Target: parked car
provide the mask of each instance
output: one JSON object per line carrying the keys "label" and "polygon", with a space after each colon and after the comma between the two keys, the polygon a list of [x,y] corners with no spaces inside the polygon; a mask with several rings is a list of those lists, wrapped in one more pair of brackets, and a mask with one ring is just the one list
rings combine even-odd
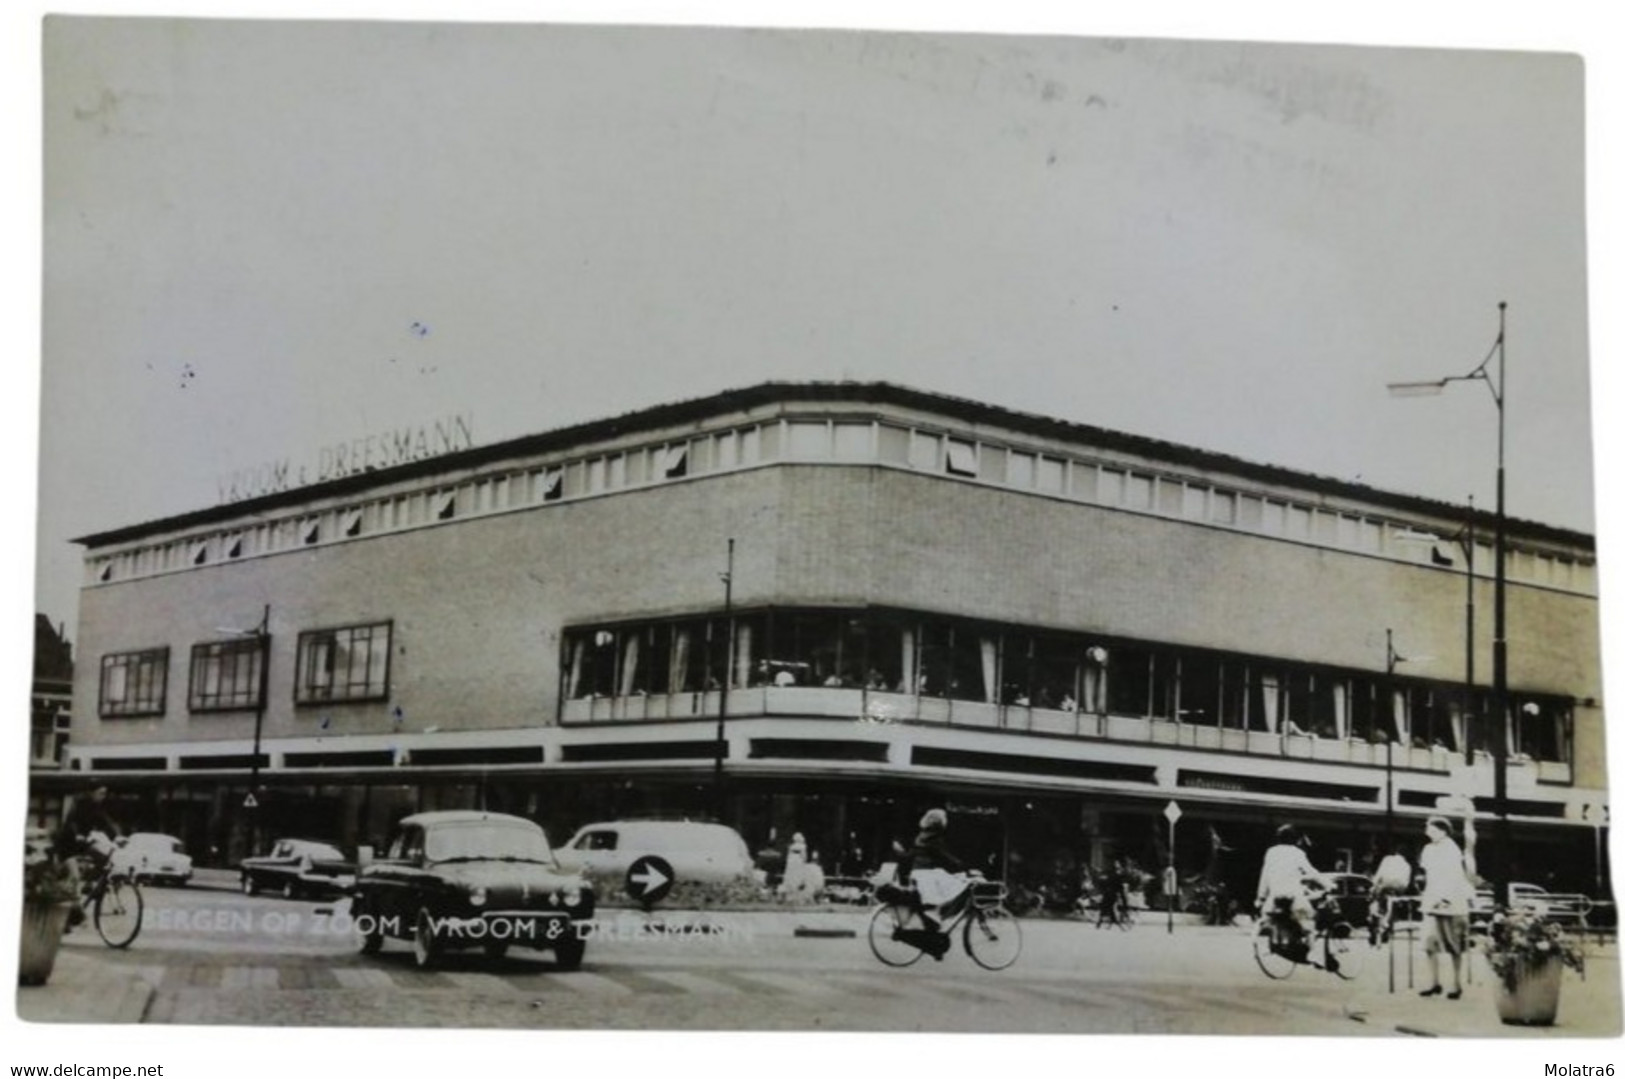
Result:
{"label": "parked car", "polygon": [[[1527,909],[1540,916],[1546,916],[1550,911],[1551,902],[1545,888],[1531,883],[1513,881],[1508,883],[1508,904],[1515,909]],[[1471,908],[1472,920],[1488,920],[1495,908],[1493,887],[1481,887],[1475,893]]]}
{"label": "parked car", "polygon": [[308,839],[284,838],[276,840],[268,854],[243,859],[239,866],[242,891],[249,896],[263,891],[273,892],[288,898],[331,898],[347,894],[355,881],[355,864],[344,857],[339,849],[327,843]]}
{"label": "parked car", "polygon": [[418,967],[431,967],[447,950],[480,947],[489,958],[501,958],[511,945],[552,951],[560,968],[572,970],[581,966],[596,894],[581,876],[561,869],[541,827],[529,820],[504,814],[475,811],[441,811],[413,815],[400,822],[381,859],[360,866],[350,912],[363,954],[375,954],[389,937],[410,940]]}
{"label": "parked car", "polygon": [[133,833],[112,853],[111,859],[114,866],[129,871],[138,881],[184,886],[193,876],[193,861],[178,838],[160,833]]}
{"label": "parked car", "polygon": [[1336,919],[1357,927],[1368,926],[1372,913],[1371,894],[1373,885],[1369,877],[1355,873],[1328,873],[1323,875],[1329,883],[1328,896],[1337,905]]}
{"label": "parked car", "polygon": [[582,827],[558,852],[560,864],[598,879],[623,879],[633,862],[646,855],[657,855],[670,865],[677,881],[722,884],[755,881],[755,865],[744,840],[734,829],[716,823],[685,821],[631,820],[592,824]]}

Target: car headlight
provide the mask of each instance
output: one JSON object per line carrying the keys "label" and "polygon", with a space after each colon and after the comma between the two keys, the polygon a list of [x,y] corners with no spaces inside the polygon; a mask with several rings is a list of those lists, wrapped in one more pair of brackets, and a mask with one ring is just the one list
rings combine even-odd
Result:
{"label": "car headlight", "polygon": [[488,894],[486,888],[482,887],[476,887],[470,894],[470,902],[472,906],[479,907],[484,906],[488,898]]}
{"label": "car headlight", "polygon": [[563,890],[563,902],[566,907],[576,907],[580,905],[582,896],[582,888],[581,883],[578,879],[567,884]]}

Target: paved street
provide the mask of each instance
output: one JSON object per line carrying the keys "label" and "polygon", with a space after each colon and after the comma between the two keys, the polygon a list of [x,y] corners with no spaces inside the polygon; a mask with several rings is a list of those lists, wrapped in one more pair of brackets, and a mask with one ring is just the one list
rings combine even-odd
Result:
{"label": "paved street", "polygon": [[[69,992],[80,978],[84,993],[112,994],[120,984],[145,992],[138,1007],[127,993],[109,998],[107,1021],[199,1024],[677,1029],[1393,1035],[1397,1033],[1531,1034],[1498,1024],[1483,966],[1463,1001],[1419,1000],[1421,957],[1408,969],[1403,951],[1395,955],[1396,994],[1388,994],[1387,952],[1371,953],[1359,978],[1350,983],[1307,968],[1282,983],[1267,980],[1253,962],[1246,931],[1144,923],[1129,932],[1096,929],[1078,921],[1027,920],[1021,960],[1004,972],[986,972],[966,958],[958,942],[945,960],[896,970],[880,965],[867,948],[865,911],[670,913],[603,912],[603,936],[590,944],[583,970],[560,973],[546,953],[516,951],[496,962],[476,953],[452,954],[436,971],[417,971],[405,943],[392,942],[375,958],[356,955],[345,924],[346,906],[246,897],[223,891],[150,889],[146,928],[129,951],[111,952],[83,928],[68,937],[54,991],[19,991],[19,1011],[26,1019],[74,1018]],[[1595,957],[1586,980],[1568,975],[1559,1028],[1535,1036],[1613,1034],[1619,1031],[1619,971],[1612,946]]]}

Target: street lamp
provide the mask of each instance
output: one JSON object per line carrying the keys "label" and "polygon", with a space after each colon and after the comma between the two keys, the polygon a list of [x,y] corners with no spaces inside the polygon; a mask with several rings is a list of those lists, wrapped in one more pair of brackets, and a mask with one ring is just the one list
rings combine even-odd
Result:
{"label": "street lamp", "polygon": [[263,726],[268,693],[268,672],[270,651],[269,614],[271,605],[265,604],[260,624],[250,629],[219,628],[219,632],[231,633],[241,637],[254,637],[258,643],[259,657],[259,679],[250,765],[249,791],[244,801],[244,808],[248,810],[250,827],[249,848],[251,855],[257,852],[259,806],[258,801],[260,762]]}
{"label": "street lamp", "polygon": [[717,725],[714,751],[713,790],[716,821],[725,823],[724,761],[726,750],[725,727],[727,711],[728,689],[732,676],[733,659],[732,588],[734,539],[730,537],[728,541],[727,568],[721,576],[725,586],[724,625],[726,644],[723,675],[719,693]]}
{"label": "street lamp", "polygon": [[[1494,800],[1497,817],[1497,862],[1494,880],[1495,902],[1500,906],[1507,905],[1511,849],[1511,832],[1507,809],[1507,771],[1508,739],[1506,617],[1505,416],[1505,316],[1507,303],[1500,302],[1498,336],[1484,360],[1467,374],[1422,382],[1388,383],[1388,390],[1395,395],[1406,396],[1441,393],[1450,382],[1481,381],[1489,390],[1497,410],[1497,451],[1495,529],[1494,617],[1492,707],[1496,716],[1493,738]],[[1493,358],[1496,362],[1496,372],[1492,377],[1489,365]]]}

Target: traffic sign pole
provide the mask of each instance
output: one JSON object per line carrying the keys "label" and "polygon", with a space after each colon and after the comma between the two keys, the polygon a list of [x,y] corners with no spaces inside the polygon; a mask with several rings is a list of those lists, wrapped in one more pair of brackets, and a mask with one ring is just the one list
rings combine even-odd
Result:
{"label": "traffic sign pole", "polygon": [[1178,896],[1178,880],[1176,868],[1175,843],[1175,826],[1183,813],[1176,800],[1170,800],[1164,810],[1164,815],[1168,822],[1168,858],[1164,881],[1164,891],[1167,902],[1167,932],[1172,935],[1174,927],[1174,909]]}

